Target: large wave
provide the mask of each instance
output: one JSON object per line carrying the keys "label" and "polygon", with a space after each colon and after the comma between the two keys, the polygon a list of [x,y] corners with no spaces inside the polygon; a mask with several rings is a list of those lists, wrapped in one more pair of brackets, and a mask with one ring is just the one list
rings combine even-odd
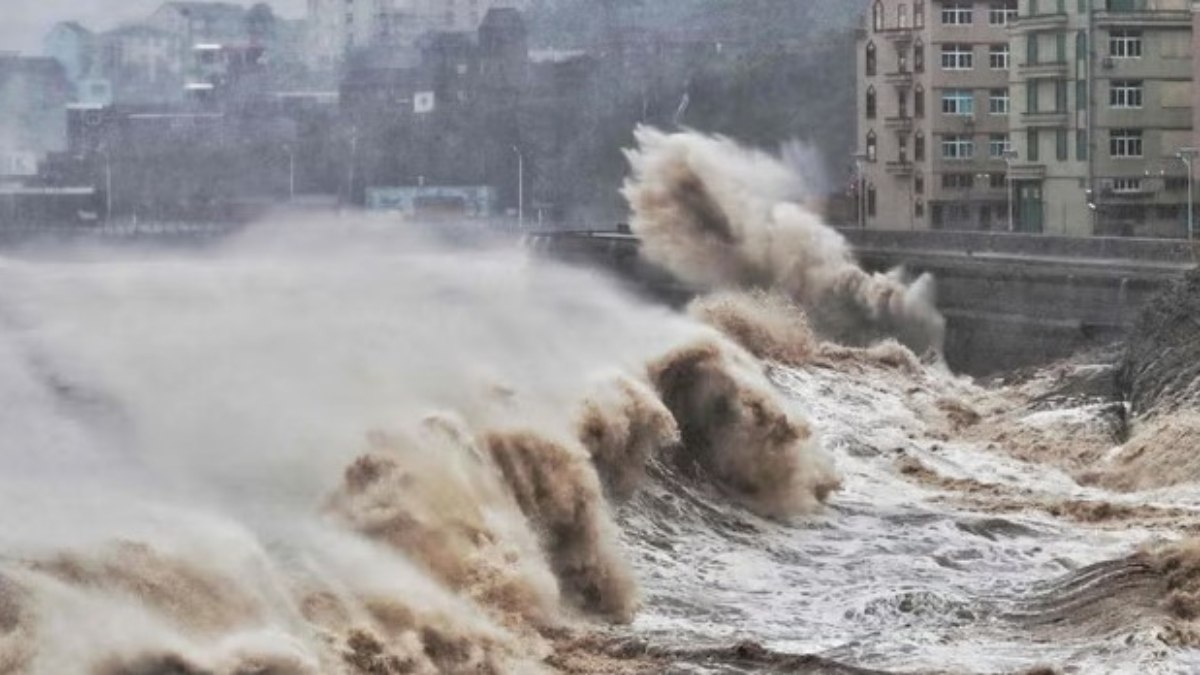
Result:
{"label": "large wave", "polygon": [[918,353],[942,350],[945,322],[935,307],[934,280],[926,274],[908,283],[899,271],[893,274],[869,274],[857,265],[844,239],[803,202],[809,192],[799,174],[779,158],[740,146],[729,139],[691,132],[667,133],[644,126],[636,131],[637,147],[626,152],[633,171],[623,190],[633,210],[632,229],[640,237],[645,255],[683,280],[711,289],[766,288],[783,292],[807,311],[812,326],[825,337],[847,344],[863,345],[894,336]]}
{"label": "large wave", "polygon": [[121,253],[0,262],[0,393],[7,402],[0,423],[0,672],[214,673],[538,672],[555,640],[581,620],[627,623],[639,609],[638,585],[620,542],[612,510],[650,480],[649,466],[664,464],[767,517],[786,518],[818,508],[838,483],[813,428],[770,387],[756,358],[700,321],[635,301],[595,274],[530,261],[512,251],[445,249],[366,224],[266,224],[241,240],[202,255]]}

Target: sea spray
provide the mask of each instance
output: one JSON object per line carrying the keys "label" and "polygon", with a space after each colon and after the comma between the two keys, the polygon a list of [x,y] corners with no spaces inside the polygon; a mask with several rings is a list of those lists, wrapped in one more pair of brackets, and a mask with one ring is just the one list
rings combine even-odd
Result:
{"label": "sea spray", "polygon": [[729,139],[686,132],[669,134],[645,126],[636,130],[636,147],[626,152],[633,171],[623,190],[633,212],[631,226],[642,242],[644,255],[685,281],[711,289],[732,288],[770,288],[785,293],[808,312],[813,327],[825,337],[860,346],[885,337],[896,337],[918,352],[942,350],[944,321],[935,308],[934,280],[926,275],[909,282],[900,274],[871,274],[858,267],[845,240],[799,201],[808,191],[799,176],[780,160],[765,153],[741,147]]}

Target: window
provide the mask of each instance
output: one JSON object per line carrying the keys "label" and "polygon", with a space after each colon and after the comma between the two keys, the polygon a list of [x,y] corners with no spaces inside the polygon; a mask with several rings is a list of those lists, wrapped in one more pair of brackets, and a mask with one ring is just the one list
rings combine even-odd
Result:
{"label": "window", "polygon": [[941,22],[946,25],[970,25],[973,21],[973,0],[945,0],[941,12]]}
{"label": "window", "polygon": [[917,118],[925,118],[925,91],[922,85],[919,84],[914,91],[914,116]]}
{"label": "window", "polygon": [[914,194],[924,194],[925,190],[925,180],[923,175],[918,174],[914,179]]}
{"label": "window", "polygon": [[1030,128],[1027,132],[1026,144],[1027,142],[1026,157],[1029,162],[1038,162],[1040,159],[1040,140],[1038,130]]}
{"label": "window", "polygon": [[1119,178],[1112,181],[1112,191],[1115,193],[1140,193],[1142,190],[1142,180],[1139,178]]}
{"label": "window", "polygon": [[903,164],[908,164],[908,138],[904,135],[898,135],[897,140],[897,145],[898,149],[897,154],[898,163]]}
{"label": "window", "polygon": [[884,28],[884,10],[882,2],[877,0],[873,6],[872,11],[872,17],[873,27],[876,32],[882,31]]}
{"label": "window", "polygon": [[973,53],[971,44],[943,44],[941,52],[941,65],[944,70],[969,70],[973,68]]}
{"label": "window", "polygon": [[877,69],[877,52],[874,43],[869,43],[866,47],[865,62],[865,72],[867,76],[872,76],[876,75]]}
{"label": "window", "polygon": [[994,70],[1008,70],[1010,62],[1010,49],[1008,44],[1000,44],[989,46],[989,67]]}
{"label": "window", "polygon": [[865,115],[867,119],[876,119],[877,115],[877,97],[875,89],[873,87],[869,87],[866,92],[865,109]]}
{"label": "window", "polygon": [[1027,50],[1026,59],[1026,65],[1032,65],[1040,62],[1039,43],[1038,33],[1029,33],[1026,39],[1026,46]]}
{"label": "window", "polygon": [[914,159],[918,162],[922,162],[925,160],[926,152],[926,139],[923,132],[918,132],[915,138],[914,145]]}
{"label": "window", "polygon": [[1134,80],[1112,80],[1110,87],[1110,104],[1111,108],[1128,109],[1143,108],[1143,82]]}
{"label": "window", "polygon": [[943,138],[942,145],[942,158],[950,160],[971,160],[974,156],[974,142],[970,136],[962,135],[948,135]]}
{"label": "window", "polygon": [[1039,88],[1037,80],[1028,80],[1026,83],[1026,99],[1027,103],[1026,114],[1034,114],[1038,113],[1040,108],[1039,101]]}
{"label": "window", "polygon": [[908,13],[908,8],[906,4],[901,3],[897,9],[898,28],[902,29],[906,29],[910,28]]}
{"label": "window", "polygon": [[1003,173],[989,173],[989,187],[993,189],[1003,189],[1007,187],[1007,174]]}
{"label": "window", "polygon": [[1055,90],[1055,112],[1064,113],[1068,111],[1068,83],[1064,80],[1057,80],[1054,82]]}
{"label": "window", "polygon": [[915,200],[914,207],[914,213],[915,217],[919,218],[923,218],[925,213],[925,207],[924,200],[919,198]]}
{"label": "window", "polygon": [[942,187],[945,189],[971,189],[974,184],[974,174],[966,173],[946,173],[942,175]]}
{"label": "window", "polygon": [[1018,5],[1017,0],[1000,0],[991,2],[989,9],[989,24],[992,26],[1005,26],[1015,21],[1018,15]]}
{"label": "window", "polygon": [[877,138],[875,133],[872,131],[868,133],[866,140],[866,151],[867,161],[871,162],[875,162],[877,158]]}
{"label": "window", "polygon": [[1086,130],[1077,130],[1076,135],[1076,161],[1085,161],[1088,159],[1089,151],[1089,144],[1088,135]]}
{"label": "window", "polygon": [[1065,129],[1058,129],[1056,132],[1056,159],[1061,162],[1067,161],[1069,157],[1069,142],[1068,131]]}
{"label": "window", "polygon": [[897,94],[897,102],[898,116],[901,118],[908,118],[908,99],[906,90],[898,88],[896,92]]}
{"label": "window", "polygon": [[972,90],[960,89],[950,89],[944,91],[942,97],[942,113],[950,115],[974,116],[974,98]]}
{"label": "window", "polygon": [[989,136],[989,157],[995,159],[1003,159],[1011,148],[1011,143],[1008,134],[1002,133],[994,133]]}
{"label": "window", "polygon": [[877,212],[877,192],[875,187],[873,184],[869,184],[867,188],[867,215],[871,217],[875,217]]}
{"label": "window", "polygon": [[1011,102],[1009,90],[1005,89],[993,89],[989,91],[989,114],[994,115],[1008,115],[1011,110]]}
{"label": "window", "polygon": [[924,43],[918,40],[914,46],[913,56],[914,70],[917,73],[923,73],[925,70],[925,48]]}
{"label": "window", "polygon": [[925,20],[925,4],[924,0],[917,0],[914,4],[914,24],[915,28],[920,29],[924,28]]}
{"label": "window", "polygon": [[1088,103],[1088,82],[1084,79],[1076,80],[1076,108],[1081,111],[1086,110]]}
{"label": "window", "polygon": [[1188,184],[1188,179],[1185,177],[1172,176],[1166,178],[1165,181],[1164,186],[1167,191],[1176,192],[1187,190]]}
{"label": "window", "polygon": [[1143,131],[1138,129],[1112,129],[1110,133],[1110,155],[1115,158],[1143,158]]}
{"label": "window", "polygon": [[1141,31],[1115,29],[1110,32],[1109,47],[1109,55],[1114,58],[1129,59],[1141,58],[1143,48]]}
{"label": "window", "polygon": [[902,73],[908,73],[908,53],[906,48],[897,46],[897,72]]}

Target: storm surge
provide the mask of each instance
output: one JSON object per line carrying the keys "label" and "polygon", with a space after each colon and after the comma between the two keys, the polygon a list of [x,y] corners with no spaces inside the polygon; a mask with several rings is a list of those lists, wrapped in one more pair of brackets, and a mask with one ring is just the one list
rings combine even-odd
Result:
{"label": "storm surge", "polygon": [[765,289],[779,292],[804,309],[812,326],[824,339],[862,347],[887,337],[898,339],[918,354],[943,349],[944,321],[936,309],[934,280],[928,274],[909,280],[901,269],[888,274],[868,273],[855,263],[847,242],[807,205],[814,196],[800,175],[781,158],[738,145],[731,140],[692,132],[668,133],[644,126],[636,132],[636,147],[626,152],[633,171],[623,191],[633,211],[632,228],[642,241],[644,256],[683,280],[710,290]]}
{"label": "storm surge", "polygon": [[266,224],[218,250],[200,254],[65,253],[52,260],[0,262],[0,425],[6,441],[0,450],[0,673],[495,673],[548,671],[555,639],[576,626],[632,621],[640,606],[639,584],[621,542],[613,510],[664,471],[765,517],[784,519],[817,510],[839,483],[814,429],[779,398],[756,357],[702,321],[635,301],[595,274],[530,260],[513,250],[447,250],[419,239],[344,221],[337,224]]}

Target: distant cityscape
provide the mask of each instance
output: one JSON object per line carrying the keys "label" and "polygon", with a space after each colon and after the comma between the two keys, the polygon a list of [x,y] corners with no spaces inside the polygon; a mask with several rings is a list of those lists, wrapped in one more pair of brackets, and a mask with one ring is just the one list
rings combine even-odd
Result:
{"label": "distant cityscape", "polygon": [[[776,3],[750,0],[758,12],[727,0],[665,0],[657,4],[555,0],[310,0],[305,18],[283,19],[267,3],[166,2],[142,19],[100,32],[75,20],[49,27],[39,56],[0,52],[0,227],[91,226],[145,222],[243,222],[281,203],[374,209],[422,219],[492,219],[523,227],[616,226],[622,212],[618,191],[625,169],[621,153],[637,123],[693,126],[763,144],[810,136],[830,160],[839,187],[848,174],[853,131],[838,112],[852,107],[853,19],[860,7],[819,2]],[[826,89],[830,95],[802,108],[808,89]]]}
{"label": "distant cityscape", "polygon": [[1200,2],[1179,0],[873,0],[863,18],[857,41],[858,142],[856,196],[861,225],[872,228],[1014,231],[1084,236],[1094,235],[1176,237],[1194,235],[1196,213],[1193,166],[1200,143],[1196,136],[1200,97],[1194,78],[1200,59],[1192,38],[1200,21]]}

